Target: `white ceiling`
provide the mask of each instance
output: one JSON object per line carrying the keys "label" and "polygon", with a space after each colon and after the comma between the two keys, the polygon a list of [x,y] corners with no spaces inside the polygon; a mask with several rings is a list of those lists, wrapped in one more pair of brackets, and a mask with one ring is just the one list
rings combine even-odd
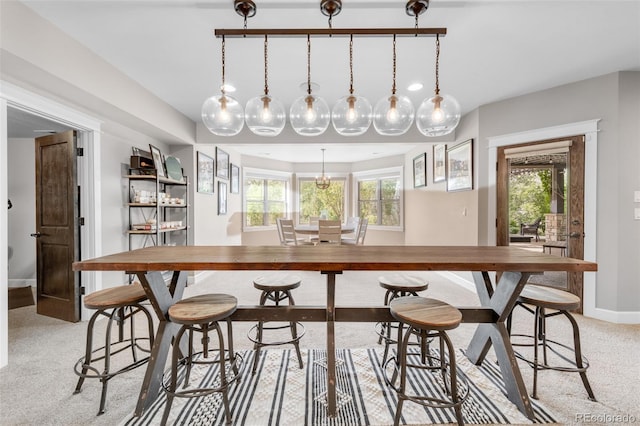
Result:
{"label": "white ceiling", "polygon": [[[457,98],[465,113],[485,104],[579,80],[623,70],[640,70],[640,1],[596,1],[472,1],[432,0],[429,10],[419,18],[420,27],[446,27],[448,32],[441,42],[440,90]],[[196,122],[200,121],[200,109],[204,99],[216,92],[221,80],[220,41],[213,36],[213,29],[242,27],[243,19],[234,12],[232,0],[195,1],[191,0],[22,0],[27,5],[159,97]],[[424,37],[398,38],[398,91],[410,96],[416,107],[434,92],[435,39]],[[269,44],[269,92],[289,106],[294,99],[304,94],[299,85],[306,80],[306,40],[302,38],[272,38]],[[373,104],[391,90],[391,38],[356,38],[354,42],[354,82],[356,92],[368,98]],[[312,38],[312,80],[321,86],[317,93],[331,104],[348,93],[348,38],[319,38]],[[226,79],[239,89],[233,94],[242,104],[263,91],[263,39],[228,39],[226,49]],[[248,28],[327,28],[327,19],[319,10],[319,0],[255,0],[259,11],[248,23]],[[345,0],[340,14],[332,19],[334,28],[369,27],[413,27],[415,21],[405,13],[405,1]],[[288,152],[300,149],[299,162],[309,157],[309,147],[288,145]],[[331,149],[344,145],[343,152],[354,151],[347,138],[340,138]],[[407,92],[406,87],[417,80],[425,86],[418,92]],[[229,143],[242,143],[247,128],[240,135],[230,139]],[[258,147],[248,147],[249,151],[266,152],[264,142]],[[304,138],[305,143],[322,144],[321,138]],[[285,155],[275,147],[272,155]],[[407,142],[396,138],[387,142]],[[370,146],[362,152],[374,151]]]}

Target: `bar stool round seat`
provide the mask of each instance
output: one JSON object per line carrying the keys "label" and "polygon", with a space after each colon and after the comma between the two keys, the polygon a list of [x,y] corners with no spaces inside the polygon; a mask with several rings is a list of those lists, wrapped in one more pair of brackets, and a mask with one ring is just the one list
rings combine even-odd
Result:
{"label": "bar stool round seat", "polygon": [[[169,308],[168,313],[170,320],[174,323],[182,325],[175,337],[172,353],[170,375],[170,379],[163,386],[167,396],[167,400],[161,424],[166,424],[169,416],[174,397],[198,397],[216,393],[221,393],[227,426],[232,423],[232,416],[229,403],[228,391],[229,385],[239,379],[239,364],[242,360],[238,354],[234,353],[233,342],[232,323],[230,317],[237,309],[237,298],[227,294],[204,294],[181,300]],[[213,364],[219,364],[218,372],[219,380],[212,379],[210,383],[194,387],[189,385],[191,371],[194,366],[203,365],[207,367]],[[194,351],[194,336],[196,332],[202,334],[202,351]],[[182,352],[180,343],[185,333],[188,333],[188,352],[186,356],[181,357]],[[217,348],[209,348],[209,331],[215,331],[218,337],[218,343]],[[226,320],[227,328],[228,349],[225,349],[224,337],[219,323]],[[178,374],[178,365],[184,365],[186,369],[185,374]]]}
{"label": "bar stool round seat", "polygon": [[[299,368],[303,368],[304,366],[299,346],[299,342],[305,333],[304,325],[299,322],[292,321],[285,324],[280,323],[276,323],[272,325],[265,325],[266,322],[260,321],[249,330],[248,337],[254,344],[254,358],[252,374],[255,374],[260,358],[260,352],[262,347],[292,344],[295,348],[298,360]],[[287,301],[288,306],[294,306],[295,302],[291,291],[297,288],[301,285],[301,278],[297,275],[285,273],[276,273],[259,277],[254,280],[254,287],[262,292],[259,301],[259,306],[266,306],[269,301],[276,306],[280,306],[282,302]],[[291,336],[290,338],[278,334],[278,330],[285,330],[289,329]],[[272,333],[273,340],[266,341],[264,336],[265,332]]]}
{"label": "bar stool round seat", "polygon": [[[423,279],[418,277],[399,273],[391,273],[378,277],[380,287],[386,289],[384,300],[384,305],[388,306],[391,301],[399,297],[410,296],[418,296],[418,293],[428,289],[429,283]],[[385,364],[389,351],[390,345],[398,344],[398,340],[392,336],[392,331],[397,330],[398,327],[396,323],[384,322],[380,322],[375,325],[376,332],[378,335],[378,345],[384,341],[385,348],[382,363]],[[428,341],[419,339],[418,343],[410,343],[413,345],[419,344],[424,355],[428,350]]]}
{"label": "bar stool round seat", "polygon": [[[85,379],[99,379],[102,384],[102,390],[98,415],[103,414],[105,410],[107,390],[109,380],[118,375],[134,369],[148,362],[149,356],[140,359],[138,350],[149,354],[153,345],[154,335],[153,320],[150,313],[141,303],[148,299],[142,285],[136,282],[130,285],[122,285],[97,291],[84,297],[84,306],[95,311],[88,322],[85,355],[76,362],[74,370],[79,377],[74,394],[80,393]],[[101,316],[107,317],[104,346],[93,348],[93,334],[96,321]],[[131,362],[126,363],[116,371],[111,370],[111,359],[123,351],[131,352]],[[148,335],[144,337],[136,337],[134,318],[138,314],[142,314],[146,318],[148,331]],[[118,331],[118,338],[113,341],[111,337],[114,321]],[[130,326],[129,338],[125,337],[125,324],[128,320]],[[148,342],[143,346],[139,343]]]}
{"label": "bar stool round seat", "polygon": [[[579,309],[581,301],[579,297],[571,293],[554,288],[531,284],[526,284],[516,304],[534,315],[534,329],[533,334],[510,334],[519,341],[512,342],[513,347],[533,347],[533,359],[527,357],[518,352],[514,352],[516,356],[534,368],[532,397],[537,399],[538,371],[544,369],[579,373],[590,400],[596,400],[586,374],[589,364],[589,360],[582,355],[578,325],[574,318],[569,311]],[[564,315],[570,322],[573,333],[573,347],[547,337],[546,319],[558,315]],[[548,351],[553,352],[557,356],[552,365],[549,359]],[[511,316],[508,322],[509,333],[511,331]],[[539,347],[542,347],[542,361],[539,356]],[[520,342],[518,338],[524,338],[526,342]],[[572,361],[569,356],[573,357]]]}
{"label": "bar stool round seat", "polygon": [[[404,325],[408,325],[408,329],[404,334],[396,356],[389,359],[384,365],[385,381],[398,393],[398,402],[394,419],[394,424],[399,425],[403,405],[406,400],[428,407],[448,409],[453,407],[458,425],[463,425],[462,405],[469,392],[469,387],[467,382],[462,376],[458,377],[454,348],[446,332],[458,327],[462,319],[462,314],[458,309],[440,300],[415,296],[406,296],[393,299],[389,305],[390,313],[399,323],[400,336]],[[409,394],[406,384],[408,368],[427,370],[439,370],[442,376],[443,391],[429,395]],[[424,354],[421,361],[409,362],[410,357],[414,358],[420,354],[408,352],[408,345],[410,337],[417,333],[423,338],[432,337],[439,339],[440,352],[438,356],[426,354],[430,364],[425,364]],[[388,377],[388,365],[391,361],[395,363],[392,379]],[[400,380],[399,386],[395,386],[398,376]],[[445,357],[445,347],[447,352]]]}

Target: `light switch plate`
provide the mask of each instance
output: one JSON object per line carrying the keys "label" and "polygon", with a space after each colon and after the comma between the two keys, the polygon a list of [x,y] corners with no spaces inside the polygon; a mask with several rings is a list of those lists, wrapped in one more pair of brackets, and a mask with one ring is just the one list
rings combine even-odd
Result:
{"label": "light switch plate", "polygon": [[639,203],[640,203],[640,191],[634,191],[634,202]]}
{"label": "light switch plate", "polygon": [[640,208],[635,208],[634,211],[634,219],[636,220],[640,220]]}

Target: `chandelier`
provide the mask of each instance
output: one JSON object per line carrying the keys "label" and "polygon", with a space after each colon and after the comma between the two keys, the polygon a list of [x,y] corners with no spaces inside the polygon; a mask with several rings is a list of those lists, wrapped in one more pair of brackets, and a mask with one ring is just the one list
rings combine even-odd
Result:
{"label": "chandelier", "polygon": [[[216,29],[214,35],[222,39],[222,80],[221,93],[207,98],[202,107],[202,119],[205,125],[213,134],[221,136],[235,136],[241,131],[245,122],[252,132],[261,136],[277,136],[285,126],[286,116],[284,105],[278,100],[270,95],[268,85],[268,37],[307,37],[307,94],[293,101],[289,109],[289,121],[294,131],[303,136],[317,136],[323,134],[331,122],[338,135],[353,136],[364,134],[372,124],[377,133],[386,136],[397,136],[406,133],[414,122],[419,132],[428,137],[442,136],[451,133],[458,125],[461,115],[459,103],[450,95],[440,93],[439,77],[440,37],[447,34],[446,28],[418,28],[418,17],[428,9],[429,0],[408,0],[405,6],[406,14],[415,18],[415,28],[333,28],[332,18],[342,11],[342,0],[320,0],[320,10],[328,19],[328,28],[324,29],[247,29],[247,19],[256,14],[257,7],[252,0],[234,0],[235,11],[244,18],[244,29]],[[416,37],[421,36],[436,37],[435,90],[434,96],[424,100],[416,112],[409,98],[397,92],[396,83],[397,60],[396,37]],[[264,37],[264,93],[249,100],[244,111],[238,101],[225,93],[225,37],[242,38]],[[392,36],[392,92],[378,101],[373,109],[367,98],[354,93],[354,73],[353,68],[354,36]],[[331,108],[324,99],[312,93],[311,72],[311,36],[349,37],[349,92]]]}
{"label": "chandelier", "polygon": [[320,177],[316,176],[315,183],[317,188],[323,190],[329,188],[331,182],[329,176],[325,175],[325,160],[324,158],[325,148],[322,148],[322,170],[321,175]]}

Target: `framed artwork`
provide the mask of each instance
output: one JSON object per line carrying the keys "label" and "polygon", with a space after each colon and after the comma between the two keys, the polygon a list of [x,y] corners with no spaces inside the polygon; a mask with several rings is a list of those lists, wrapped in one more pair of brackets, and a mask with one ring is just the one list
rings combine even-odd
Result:
{"label": "framed artwork", "polygon": [[414,188],[426,186],[427,182],[426,181],[426,153],[422,153],[413,159],[413,184]]}
{"label": "framed artwork", "polygon": [[214,194],[214,162],[213,158],[199,151],[197,153],[197,192],[209,194]]}
{"label": "framed artwork", "polygon": [[218,181],[218,215],[227,215],[227,182]]}
{"label": "framed artwork", "polygon": [[235,194],[239,193],[239,167],[236,165],[231,164],[231,169],[230,167],[231,175],[231,183],[230,192]]}
{"label": "framed artwork", "polygon": [[470,139],[446,150],[447,163],[447,191],[454,191],[469,190],[473,189],[473,139]]}
{"label": "framed artwork", "polygon": [[441,182],[446,180],[446,165],[445,161],[446,157],[446,144],[438,144],[433,146],[433,183]]}
{"label": "framed artwork", "polygon": [[217,147],[216,148],[216,177],[224,179],[229,179],[229,157],[228,153]]}
{"label": "framed artwork", "polygon": [[160,150],[156,147],[150,144],[149,145],[150,151],[158,177],[166,177],[164,166],[163,156]]}

